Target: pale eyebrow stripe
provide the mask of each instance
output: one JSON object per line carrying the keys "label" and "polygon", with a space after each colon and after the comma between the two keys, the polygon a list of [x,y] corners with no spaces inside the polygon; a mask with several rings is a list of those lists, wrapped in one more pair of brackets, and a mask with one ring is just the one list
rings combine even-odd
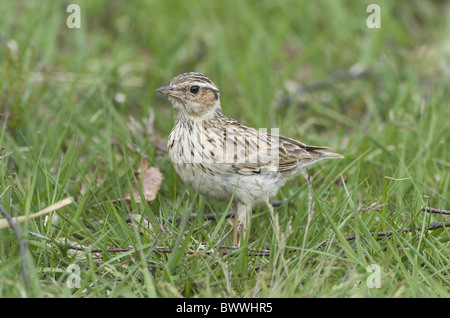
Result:
{"label": "pale eyebrow stripe", "polygon": [[192,84],[197,85],[203,88],[208,88],[215,91],[219,92],[219,91],[215,86],[205,83],[194,83]]}

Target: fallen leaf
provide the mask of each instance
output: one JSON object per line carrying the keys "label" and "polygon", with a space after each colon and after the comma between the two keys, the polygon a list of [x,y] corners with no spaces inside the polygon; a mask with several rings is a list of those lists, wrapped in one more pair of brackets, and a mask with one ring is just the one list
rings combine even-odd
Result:
{"label": "fallen leaf", "polygon": [[[139,187],[142,185],[142,191],[145,201],[151,201],[155,199],[156,195],[160,188],[160,186],[164,177],[158,168],[154,167],[148,167],[148,161],[145,157],[141,162],[139,169],[135,172],[135,176]],[[132,184],[132,194],[128,193],[124,196],[124,200],[131,200],[131,195],[132,195],[136,203],[140,203],[142,200],[138,188],[136,184]]]}

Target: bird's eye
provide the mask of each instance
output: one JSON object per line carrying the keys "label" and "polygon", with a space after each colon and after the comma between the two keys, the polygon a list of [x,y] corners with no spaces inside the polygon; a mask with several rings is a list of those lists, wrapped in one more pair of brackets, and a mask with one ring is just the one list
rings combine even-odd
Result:
{"label": "bird's eye", "polygon": [[199,86],[195,85],[194,85],[190,87],[190,92],[194,94],[197,94],[199,92],[200,88]]}

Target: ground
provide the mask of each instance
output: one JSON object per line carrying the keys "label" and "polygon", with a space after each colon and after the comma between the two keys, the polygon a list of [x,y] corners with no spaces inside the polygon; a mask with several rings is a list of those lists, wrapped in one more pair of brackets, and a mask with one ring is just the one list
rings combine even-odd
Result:
{"label": "ground", "polygon": [[[378,8],[367,10],[372,1],[133,1],[23,1],[3,1],[0,12],[0,204],[10,216],[30,215],[71,196],[74,201],[45,216],[19,223],[20,241],[9,226],[0,229],[0,297],[449,297],[449,229],[440,227],[429,231],[433,224],[450,221],[445,214],[424,212],[422,207],[450,210],[450,101],[450,5],[444,1],[377,1]],[[226,237],[233,222],[216,213],[229,211],[229,203],[218,203],[196,195],[178,177],[166,154],[166,141],[176,115],[169,102],[154,93],[154,89],[168,84],[172,76],[189,71],[203,72],[220,88],[224,113],[256,128],[279,128],[281,134],[314,145],[328,145],[346,157],[341,160],[324,161],[308,169],[309,184],[301,173],[292,179],[273,200],[282,202],[281,206],[261,205],[254,210],[248,242],[232,253],[218,246],[231,246],[232,235]],[[156,168],[161,184],[147,190],[141,166]],[[218,220],[204,220],[206,214],[216,214]],[[26,252],[21,252],[19,241],[28,243]],[[151,229],[141,220],[136,216],[147,216]],[[170,216],[180,222],[164,222]]]}

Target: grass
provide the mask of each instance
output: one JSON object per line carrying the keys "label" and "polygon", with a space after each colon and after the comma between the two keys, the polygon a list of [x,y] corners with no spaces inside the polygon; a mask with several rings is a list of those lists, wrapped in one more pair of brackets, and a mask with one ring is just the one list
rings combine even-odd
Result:
{"label": "grass", "polygon": [[[0,203],[11,216],[30,215],[70,195],[76,201],[46,217],[20,223],[22,239],[26,239],[29,285],[25,284],[19,243],[11,228],[0,229],[0,297],[449,297],[449,229],[425,230],[431,222],[448,222],[444,215],[424,213],[421,206],[450,209],[450,137],[449,66],[450,6],[445,2],[407,2],[377,1],[381,9],[381,29],[368,29],[366,8],[370,1],[319,1],[142,1],[127,5],[119,1],[75,1],[81,8],[81,29],[66,28],[68,1],[11,1],[3,3],[0,18],[0,152]],[[155,96],[154,89],[167,84],[173,76],[186,70],[207,73],[220,88],[224,113],[255,127],[280,127],[280,133],[311,144],[328,145],[345,155],[345,159],[324,162],[307,170],[312,179],[311,192],[301,174],[289,181],[274,200],[283,200],[283,205],[273,210],[263,205],[254,209],[249,244],[231,254],[194,252],[203,243],[213,248],[231,228],[230,220],[204,221],[203,214],[227,211],[228,205],[199,197],[182,183],[162,148],[176,116],[168,101]],[[144,157],[165,175],[156,199],[148,203],[114,201],[129,192],[135,180],[134,171]],[[152,233],[135,231],[126,221],[131,214],[146,215],[156,230]],[[67,249],[66,242],[99,249],[137,247],[121,253],[88,253]],[[370,282],[372,265],[380,270],[380,288],[371,288]],[[156,217],[181,217],[180,223],[157,226]],[[366,69],[365,77],[340,78],[339,73]],[[252,256],[247,249],[270,249],[270,256]],[[72,263],[79,269],[79,287],[69,287],[77,279],[69,269]],[[369,233],[393,230],[393,235],[379,240]],[[373,211],[360,211],[362,206],[383,205]],[[156,253],[156,246],[171,249],[173,253]],[[421,229],[405,233],[396,230],[417,226]],[[355,234],[356,241],[346,241],[345,236]],[[29,230],[51,240],[29,235]],[[189,220],[189,213],[197,213],[201,216]],[[118,94],[126,95],[125,103],[117,98]],[[231,235],[222,244],[231,245]],[[298,94],[298,87],[310,88]]]}

